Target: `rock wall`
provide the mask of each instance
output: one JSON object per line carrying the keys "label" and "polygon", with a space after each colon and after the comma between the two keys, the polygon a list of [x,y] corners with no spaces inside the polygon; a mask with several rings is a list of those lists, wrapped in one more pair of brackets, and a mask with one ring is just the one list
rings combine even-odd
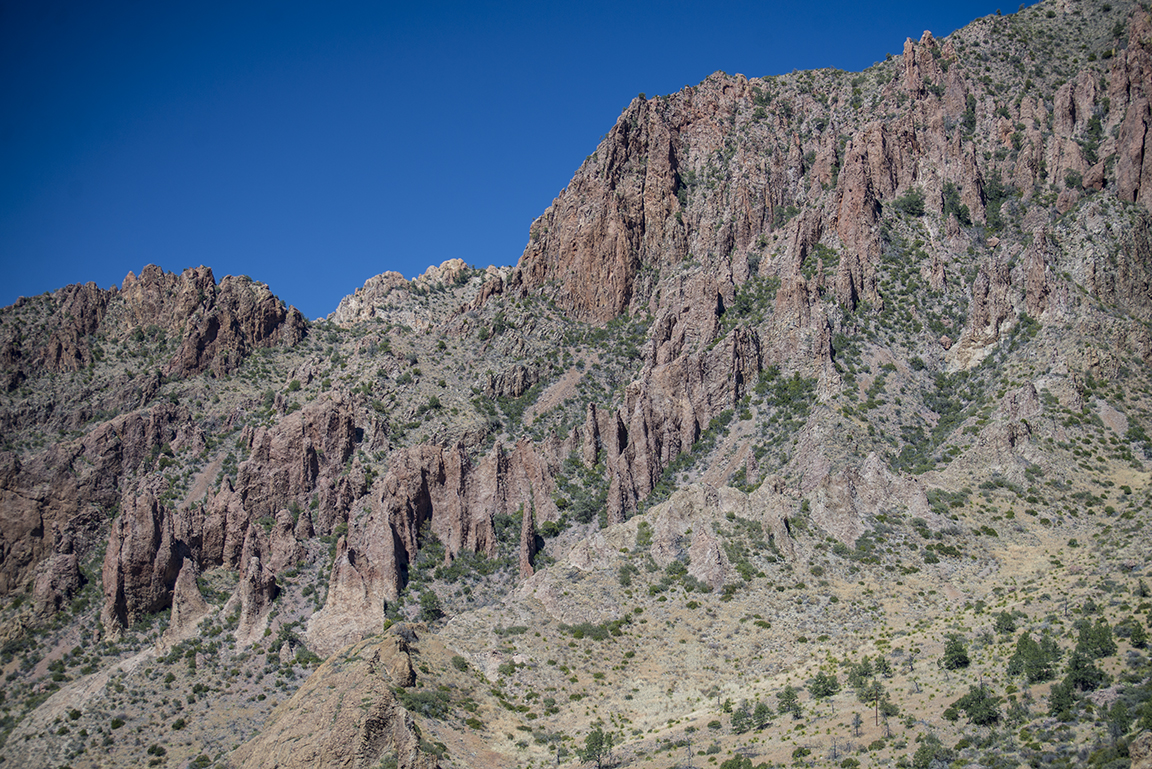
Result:
{"label": "rock wall", "polygon": [[165,443],[177,451],[196,451],[203,448],[204,436],[185,407],[160,402],[151,408],[117,417],[94,428],[83,437],[58,443],[26,460],[11,452],[0,452],[0,574],[0,595],[11,591],[28,581],[39,562],[68,542],[67,550],[82,558],[88,554],[101,534],[105,521],[121,506],[125,473],[142,469]]}

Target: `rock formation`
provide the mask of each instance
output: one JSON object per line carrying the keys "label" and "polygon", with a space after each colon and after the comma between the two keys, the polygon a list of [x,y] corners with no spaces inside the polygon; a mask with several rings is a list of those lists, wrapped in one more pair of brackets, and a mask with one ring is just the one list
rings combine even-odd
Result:
{"label": "rock formation", "polygon": [[[408,656],[407,647],[393,635],[353,646],[324,663],[288,702],[278,708],[262,734],[240,748],[231,756],[236,765],[248,769],[326,766],[362,769],[378,765],[381,759],[394,758],[397,766],[406,769],[431,769],[439,765],[435,758],[420,751],[418,732],[409,713],[399,704],[391,688],[397,684],[397,670],[403,670]],[[318,722],[326,726],[322,729],[313,728]],[[401,673],[400,679],[411,680]]]}
{"label": "rock formation", "polygon": [[196,566],[187,556],[181,566],[173,590],[171,612],[169,623],[162,640],[164,645],[170,646],[194,634],[201,619],[208,615],[210,610],[201,593],[197,584]]}

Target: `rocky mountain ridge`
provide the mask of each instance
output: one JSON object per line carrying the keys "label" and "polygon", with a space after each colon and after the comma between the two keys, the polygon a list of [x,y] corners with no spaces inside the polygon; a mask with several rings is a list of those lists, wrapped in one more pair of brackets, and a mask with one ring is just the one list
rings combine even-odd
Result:
{"label": "rocky mountain ridge", "polygon": [[[77,647],[139,648],[142,626],[168,616],[164,660],[181,648],[206,665],[196,639],[223,634],[237,671],[265,652],[283,688],[316,660],[372,647],[385,626],[453,615],[434,640],[495,682],[509,662],[501,651],[474,647],[454,627],[485,628],[476,639],[495,636],[505,615],[526,614],[525,627],[618,622],[626,601],[609,586],[570,601],[558,573],[627,573],[648,565],[615,556],[655,526],[651,565],[689,593],[701,584],[717,595],[795,581],[795,572],[836,574],[846,592],[861,566],[822,561],[826,553],[906,576],[926,569],[924,590],[982,585],[1007,557],[984,542],[972,570],[945,537],[994,530],[1007,548],[1055,546],[1031,518],[1084,535],[1079,509],[1101,507],[1142,517],[1150,465],[1148,365],[1152,360],[1152,209],[1147,152],[1152,26],[1147,9],[1119,2],[1105,11],[1074,1],[979,20],[941,42],[928,33],[862,74],[822,70],[756,79],[719,73],[672,96],[636,99],[532,229],[517,267],[476,270],[452,259],[412,281],[385,272],[345,299],[326,321],[310,324],[258,283],[197,268],[172,276],[151,265],[110,292],[80,284],[6,308],[0,330],[5,448],[0,455],[0,587],[7,670],[28,702],[62,646],[35,658],[26,639],[65,628]],[[376,726],[349,720],[361,752],[329,759],[342,765],[373,765],[392,750],[402,766],[469,762],[437,747],[467,737],[437,724],[439,743],[423,740],[406,715],[412,683],[371,683]],[[64,738],[43,749],[75,765],[132,751],[109,732],[99,746]],[[866,554],[889,519],[928,542],[899,558]],[[233,758],[252,766],[277,753],[275,728]],[[748,556],[718,530],[732,520],[757,522]],[[246,684],[254,724],[269,723],[271,705]],[[516,740],[491,734],[481,740],[515,763]],[[591,727],[572,710],[545,714],[556,727]],[[322,666],[294,701],[335,675]],[[299,713],[277,710],[276,724],[298,723]]]}

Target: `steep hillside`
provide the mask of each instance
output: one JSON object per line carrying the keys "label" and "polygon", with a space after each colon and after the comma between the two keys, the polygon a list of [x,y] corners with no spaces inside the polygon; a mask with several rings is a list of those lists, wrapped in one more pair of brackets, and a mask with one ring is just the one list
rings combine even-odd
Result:
{"label": "steep hillside", "polygon": [[597,758],[634,766],[725,765],[922,766],[961,760],[989,765],[1137,766],[1152,759],[1152,687],[1147,656],[1152,405],[1152,17],[1138,4],[1066,1],[980,19],[941,41],[927,33],[862,73],[819,70],[756,79],[718,73],[673,95],[635,99],[531,231],[517,266],[479,270],[454,258],[410,281],[392,272],[373,278],[312,325],[258,283],[197,268],[176,276],[150,266],[112,290],[75,284],[0,312],[0,596],[3,758],[19,765],[539,766]]}

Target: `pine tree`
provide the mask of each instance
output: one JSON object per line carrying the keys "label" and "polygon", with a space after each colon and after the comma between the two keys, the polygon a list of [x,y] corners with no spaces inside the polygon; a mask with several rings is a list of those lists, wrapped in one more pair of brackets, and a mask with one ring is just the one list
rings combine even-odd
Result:
{"label": "pine tree", "polygon": [[1048,698],[1048,715],[1062,721],[1071,721],[1073,708],[1075,703],[1072,687],[1065,683],[1057,683],[1052,685]]}
{"label": "pine tree", "polygon": [[802,710],[799,703],[798,692],[795,687],[788,685],[785,689],[776,695],[778,702],[778,712],[782,715],[786,713],[791,713],[794,720],[800,719]]}
{"label": "pine tree", "polygon": [[731,720],[732,731],[736,734],[742,734],[748,731],[752,726],[752,715],[748,709],[747,705],[747,701],[743,701],[740,706],[732,711]]}
{"label": "pine tree", "polygon": [[751,720],[752,725],[758,730],[765,728],[771,723],[772,715],[772,710],[765,702],[758,702],[754,710]]}
{"label": "pine tree", "polygon": [[981,726],[989,726],[998,722],[1000,718],[999,703],[1001,699],[990,694],[985,686],[981,685],[969,687],[968,693],[953,703],[953,706],[963,710],[969,722]]}
{"label": "pine tree", "polygon": [[1070,657],[1064,682],[1066,686],[1082,691],[1093,691],[1106,683],[1108,677],[1105,673],[1094,665],[1092,661],[1078,651]]}
{"label": "pine tree", "polygon": [[1037,642],[1025,631],[1018,639],[1015,652],[1009,660],[1007,671],[1010,676],[1024,675],[1029,683],[1036,683],[1048,680],[1052,677],[1052,666],[1054,661],[1042,645]]}
{"label": "pine tree", "polygon": [[581,760],[586,761],[594,761],[598,769],[602,769],[605,761],[609,759],[613,745],[613,737],[610,732],[605,733],[601,727],[597,727],[586,736],[584,748],[579,751]]}
{"label": "pine tree", "polygon": [[1132,630],[1129,638],[1131,645],[1135,648],[1141,649],[1147,647],[1148,636],[1143,626],[1139,621],[1133,620],[1132,625]]}
{"label": "pine tree", "polygon": [[950,634],[946,642],[943,659],[943,666],[949,670],[954,670],[968,667],[970,660],[967,651],[967,647],[963,638],[957,634]]}
{"label": "pine tree", "polygon": [[1117,651],[1117,647],[1114,641],[1111,628],[1105,619],[1101,618],[1094,624],[1086,621],[1081,624],[1076,652],[1080,653],[1090,659],[1097,659],[1114,655]]}
{"label": "pine tree", "polygon": [[822,699],[834,695],[839,691],[840,687],[837,677],[833,675],[820,671],[808,682],[808,689],[812,696],[818,699]]}
{"label": "pine tree", "polygon": [[1127,706],[1123,700],[1117,700],[1109,709],[1107,713],[1108,724],[1110,733],[1114,741],[1121,737],[1127,733],[1133,719]]}

